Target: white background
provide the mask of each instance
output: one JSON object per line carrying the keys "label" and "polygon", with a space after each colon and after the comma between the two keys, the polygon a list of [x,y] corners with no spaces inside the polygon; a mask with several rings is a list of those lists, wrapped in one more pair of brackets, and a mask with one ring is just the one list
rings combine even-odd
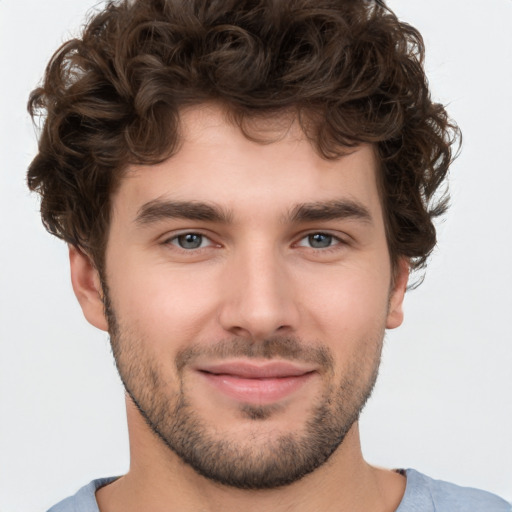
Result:
{"label": "white background", "polygon": [[[438,478],[487,489],[512,500],[512,199],[512,170],[510,152],[512,129],[512,1],[464,2],[460,0],[389,0],[398,15],[421,29],[427,43],[427,69],[435,99],[447,104],[464,132],[463,153],[452,169],[452,209],[440,229],[440,240],[423,286],[407,295],[405,325],[388,335],[381,375],[376,391],[362,419],[363,453],[370,462],[391,467],[413,467]],[[87,325],[71,291],[66,246],[46,233],[39,221],[37,198],[29,194],[24,183],[25,170],[36,150],[34,131],[24,107],[30,90],[37,84],[54,49],[77,30],[92,0],[0,0],[0,235],[0,512],[42,511],[92,479],[126,472],[128,459],[123,393],[113,366],[106,336]]]}

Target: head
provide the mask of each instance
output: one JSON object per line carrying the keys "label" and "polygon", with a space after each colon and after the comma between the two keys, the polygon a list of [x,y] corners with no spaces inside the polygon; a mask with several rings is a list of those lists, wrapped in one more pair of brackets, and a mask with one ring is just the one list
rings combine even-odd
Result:
{"label": "head", "polygon": [[[422,66],[423,43],[417,30],[401,22],[379,1],[214,1],[144,0],[113,2],[89,21],[81,37],[64,44],[51,59],[43,85],[33,92],[28,106],[34,116],[39,109],[46,115],[37,155],[29,168],[29,187],[41,193],[44,226],[71,246],[75,290],[90,323],[109,330],[119,372],[133,404],[159,439],[199,473],[231,486],[260,488],[287,484],[316,469],[334,453],[353,426],[375,383],[384,329],[399,326],[408,270],[423,267],[435,244],[434,218],[446,210],[446,197],[437,193],[447,173],[457,130],[442,106],[431,101]],[[270,391],[242,392],[232,373],[268,372]]]}
{"label": "head", "polygon": [[32,115],[42,112],[45,118],[37,155],[29,168],[28,185],[42,195],[42,219],[48,231],[88,253],[100,271],[103,267],[111,213],[111,199],[129,164],[153,164],[164,161],[180,149],[180,113],[188,106],[214,101],[222,105],[232,120],[246,135],[268,143],[264,134],[253,133],[250,122],[256,118],[272,119],[284,112],[294,114],[305,135],[323,158],[335,159],[364,142],[375,147],[390,256],[395,265],[400,255],[409,259],[411,270],[424,266],[436,240],[433,219],[446,211],[446,196],[435,195],[445,178],[452,156],[451,149],[457,131],[441,104],[432,103],[422,65],[424,52],[422,37],[413,27],[399,21],[380,1],[309,2],[304,0],[256,2],[149,1],[113,2],[89,21],[80,39],[69,40],[57,51],[48,66],[42,86],[33,91],[28,105]]}

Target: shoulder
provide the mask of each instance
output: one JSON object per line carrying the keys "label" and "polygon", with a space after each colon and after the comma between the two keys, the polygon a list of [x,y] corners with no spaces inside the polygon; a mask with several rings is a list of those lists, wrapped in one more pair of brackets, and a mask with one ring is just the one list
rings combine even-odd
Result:
{"label": "shoulder", "polygon": [[[406,472],[407,480],[406,494],[397,512],[405,512],[419,510],[428,510],[434,512],[512,512],[512,506],[501,498],[488,492],[472,488],[463,487],[443,481],[433,479],[409,468]],[[414,508],[419,503],[428,508]]]}
{"label": "shoulder", "polygon": [[96,501],[95,494],[98,489],[114,481],[117,478],[115,477],[94,480],[79,490],[76,494],[65,499],[48,510],[47,512],[99,512],[98,506]]}

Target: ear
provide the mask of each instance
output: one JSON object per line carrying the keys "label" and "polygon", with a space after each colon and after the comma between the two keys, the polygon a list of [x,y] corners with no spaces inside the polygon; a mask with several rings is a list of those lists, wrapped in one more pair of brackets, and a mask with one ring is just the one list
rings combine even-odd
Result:
{"label": "ear", "polygon": [[98,271],[91,261],[90,257],[75,246],[69,245],[69,254],[72,286],[75,294],[79,302],[85,317],[90,324],[104,331],[108,331],[108,323],[104,314],[103,293]]}
{"label": "ear", "polygon": [[393,329],[399,327],[403,321],[403,301],[407,286],[410,268],[408,259],[404,258],[401,258],[398,263],[397,268],[395,271],[394,281],[390,296],[388,313],[386,325],[386,329]]}

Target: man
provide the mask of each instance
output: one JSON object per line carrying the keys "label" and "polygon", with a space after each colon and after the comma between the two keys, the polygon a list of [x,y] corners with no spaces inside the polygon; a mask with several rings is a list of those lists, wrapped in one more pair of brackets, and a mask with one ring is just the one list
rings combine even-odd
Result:
{"label": "man", "polygon": [[89,323],[110,333],[113,352],[126,391],[131,460],[130,471],[123,477],[95,481],[51,510],[221,510],[374,511],[445,510],[511,510],[503,500],[487,493],[435,481],[415,471],[389,471],[369,466],[361,455],[357,421],[376,380],[384,332],[400,325],[409,271],[422,268],[436,242],[432,219],[443,213],[447,203],[436,196],[450,164],[457,130],[441,106],[430,101],[422,66],[423,46],[418,32],[397,20],[381,2],[189,2],[144,0],[111,4],[87,24],[82,39],[66,43],[52,59],[43,86],[32,93],[30,110],[43,109],[47,115],[38,153],[29,170],[29,186],[42,194],[42,217],[49,231],[69,242],[73,288]]}

